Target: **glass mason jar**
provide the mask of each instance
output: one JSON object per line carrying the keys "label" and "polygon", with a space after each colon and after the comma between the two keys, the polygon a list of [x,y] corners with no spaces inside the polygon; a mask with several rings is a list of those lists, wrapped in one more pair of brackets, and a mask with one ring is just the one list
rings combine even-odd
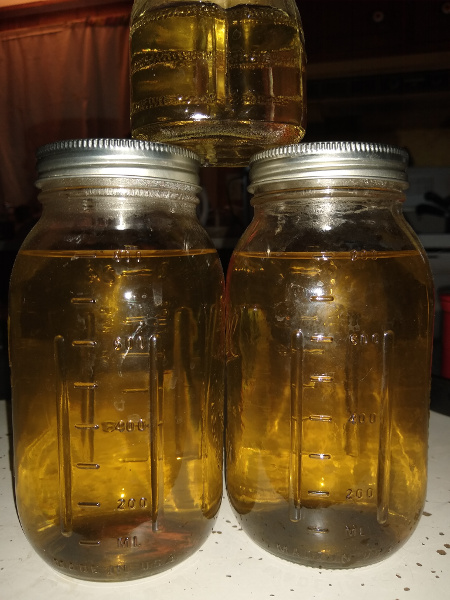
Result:
{"label": "glass mason jar", "polygon": [[44,213],[21,247],[13,269],[10,291],[10,349],[17,507],[24,532],[39,555],[59,572],[86,580],[117,581],[139,578],[167,569],[193,553],[205,541],[221,502],[222,488],[223,370],[223,272],[215,249],[196,217],[199,159],[184,149],[129,140],[94,139],[59,142],[38,150],[38,181]]}
{"label": "glass mason jar", "polygon": [[251,166],[254,218],[235,249],[227,275],[227,484],[230,500],[244,530],[261,546],[284,559],[310,566],[335,568],[356,567],[376,562],[398,548],[416,528],[425,500],[427,473],[427,449],[433,307],[433,287],[429,264],[419,241],[403,217],[401,207],[406,186],[407,153],[394,147],[375,144],[333,142],[298,145],[271,150],[254,157]]}
{"label": "glass mason jar", "polygon": [[213,2],[167,0],[135,0],[131,16],[130,46],[131,64],[131,129],[133,138],[178,144],[197,152],[207,164],[222,166],[247,165],[252,154],[266,148],[300,141],[304,134],[306,114],[305,65],[304,36],[296,0],[251,0],[247,2],[220,0]]}

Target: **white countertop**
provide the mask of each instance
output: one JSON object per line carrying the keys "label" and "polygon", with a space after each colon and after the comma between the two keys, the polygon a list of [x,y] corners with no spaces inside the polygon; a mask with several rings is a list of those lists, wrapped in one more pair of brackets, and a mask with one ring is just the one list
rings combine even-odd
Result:
{"label": "white countertop", "polygon": [[0,598],[17,600],[92,600],[141,600],[243,600],[272,598],[280,600],[450,600],[450,417],[432,412],[430,424],[429,482],[425,511],[414,534],[404,546],[389,558],[373,566],[358,569],[334,571],[299,566],[274,557],[256,546],[238,526],[227,500],[223,502],[218,519],[209,538],[197,553],[175,568],[155,576],[129,583],[89,583],[64,577],[53,570],[37,556],[23,535],[16,514],[13,496],[10,441],[7,426],[7,404],[0,400]]}

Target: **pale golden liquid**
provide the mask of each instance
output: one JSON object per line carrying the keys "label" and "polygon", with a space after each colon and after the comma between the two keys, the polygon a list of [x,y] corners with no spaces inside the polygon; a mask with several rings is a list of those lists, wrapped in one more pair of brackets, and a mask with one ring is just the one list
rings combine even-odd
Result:
{"label": "pale golden liquid", "polygon": [[223,277],[216,253],[208,250],[195,253],[120,250],[91,252],[21,252],[14,267],[10,303],[10,333],[17,504],[22,526],[30,542],[44,559],[63,573],[81,578],[108,581],[139,578],[166,569],[195,551],[207,537],[220,503],[222,488],[223,369],[221,300]]}
{"label": "pale golden liquid", "polygon": [[236,254],[229,267],[228,293],[227,482],[230,499],[245,531],[258,543],[276,555],[306,565],[337,568],[365,565],[381,559],[409,537],[418,521],[425,500],[432,298],[429,272],[418,252],[392,253],[288,253],[275,256]]}
{"label": "pale golden liquid", "polygon": [[196,152],[211,165],[247,165],[251,154],[268,147],[297,142],[304,136],[305,118],[304,77],[305,59],[300,21],[294,19],[283,11],[266,6],[240,5],[225,9],[211,3],[175,3],[162,8],[143,10],[131,23],[131,124],[133,138],[180,144]]}

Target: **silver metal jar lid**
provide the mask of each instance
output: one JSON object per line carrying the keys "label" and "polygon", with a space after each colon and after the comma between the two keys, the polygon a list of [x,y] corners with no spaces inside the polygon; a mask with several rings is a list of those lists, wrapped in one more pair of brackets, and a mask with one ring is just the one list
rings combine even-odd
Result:
{"label": "silver metal jar lid", "polygon": [[43,182],[58,178],[79,177],[138,177],[167,180],[187,184],[198,185],[200,160],[193,152],[179,147],[160,143],[129,139],[118,139],[97,138],[93,139],[79,139],[60,141],[40,147],[37,152],[37,168],[38,172],[37,187],[42,187]]}
{"label": "silver metal jar lid", "polygon": [[379,180],[403,183],[403,187],[407,188],[407,178],[408,152],[395,146],[375,143],[330,141],[330,142],[303,143],[269,149],[253,156],[250,162],[250,182],[249,191],[253,194],[256,188],[272,189],[284,189],[302,186],[311,187],[323,180],[338,179]]}

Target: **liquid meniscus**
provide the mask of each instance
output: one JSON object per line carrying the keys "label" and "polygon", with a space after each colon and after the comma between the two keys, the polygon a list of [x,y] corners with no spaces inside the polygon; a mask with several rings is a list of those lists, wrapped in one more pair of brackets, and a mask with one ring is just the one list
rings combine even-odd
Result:
{"label": "liquid meniscus", "polygon": [[294,3],[290,13],[268,6],[239,4],[226,9],[214,3],[188,2],[170,4],[153,9],[147,2],[132,17],[130,38],[131,58],[131,125],[133,138],[180,144],[196,152],[210,165],[218,164],[222,166],[247,165],[251,155],[266,148],[300,141],[304,134],[305,120],[305,55],[301,22]]}

